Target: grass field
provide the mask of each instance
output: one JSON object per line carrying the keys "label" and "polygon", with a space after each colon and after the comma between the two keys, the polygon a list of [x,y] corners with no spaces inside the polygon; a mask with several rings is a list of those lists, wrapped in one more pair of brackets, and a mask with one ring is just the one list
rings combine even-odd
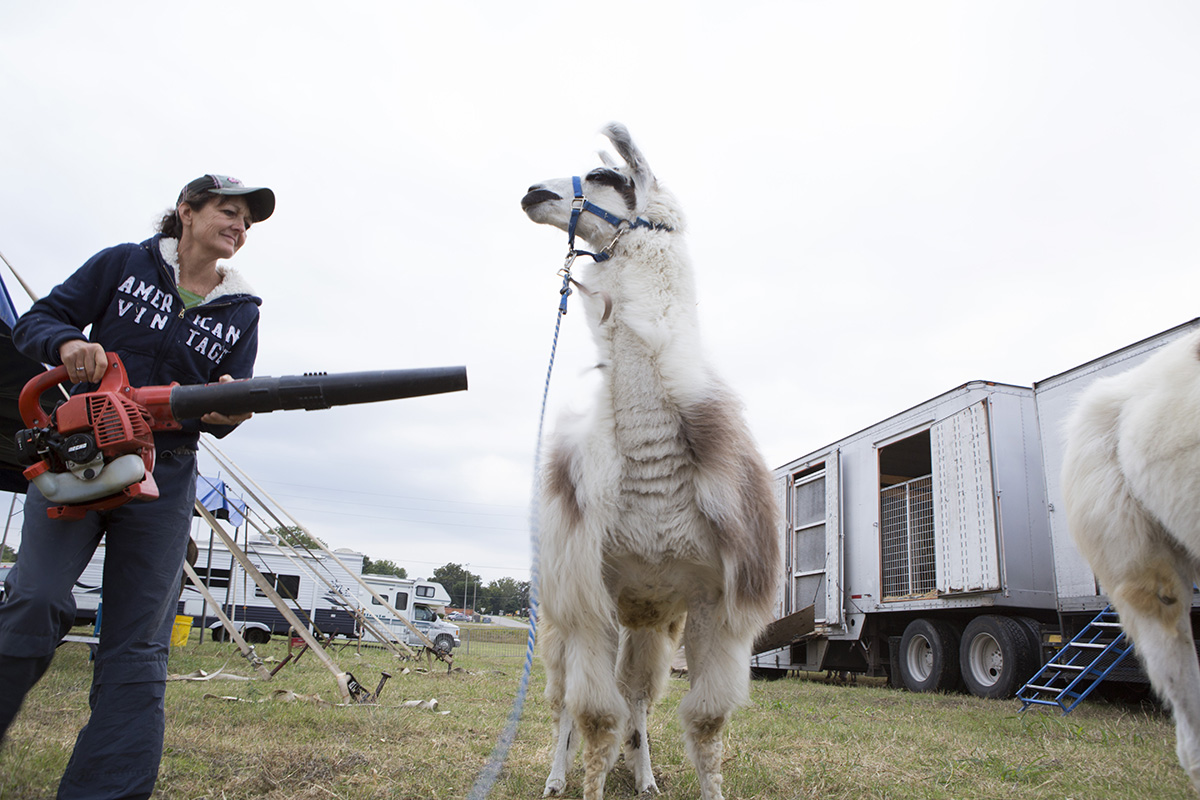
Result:
{"label": "grass field", "polygon": [[[725,791],[728,798],[775,800],[790,798],[900,799],[983,798],[1156,798],[1194,798],[1175,756],[1171,717],[1151,703],[1089,702],[1066,717],[1035,711],[1019,714],[1017,701],[987,701],[963,695],[915,695],[865,681],[854,687],[790,678],[752,684],[752,704],[735,716],[726,736]],[[168,687],[166,747],[156,797],[172,800],[216,800],[318,798],[419,800],[466,798],[504,729],[524,660],[479,652],[458,657],[453,674],[436,661],[430,671],[400,674],[405,665],[382,650],[335,649],[332,657],[373,692],[384,668],[393,674],[378,705],[346,707],[272,699],[280,691],[339,701],[334,679],[311,653],[284,667],[272,681],[171,682]],[[90,666],[87,645],[65,644],[0,747],[0,797],[9,800],[51,798],[78,729],[86,719]],[[541,696],[542,667],[538,662],[516,741],[490,799],[540,798],[549,760],[550,718]],[[687,682],[673,678],[666,698],[652,716],[650,734],[658,785],[667,800],[698,797],[698,786],[682,745],[676,711]],[[198,641],[194,632],[190,645],[172,650],[170,670],[180,675],[198,670],[253,674],[234,647]],[[619,764],[608,781],[609,797],[631,796],[630,774]],[[257,648],[262,655],[282,659],[288,647],[281,638]],[[401,706],[404,701],[433,699],[444,714]],[[568,791],[578,798],[579,768]]]}

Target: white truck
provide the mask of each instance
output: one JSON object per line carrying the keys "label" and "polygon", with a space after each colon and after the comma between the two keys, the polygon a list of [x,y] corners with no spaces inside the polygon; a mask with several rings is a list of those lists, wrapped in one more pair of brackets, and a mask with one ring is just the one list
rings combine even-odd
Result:
{"label": "white truck", "polygon": [[[774,473],[785,520],[780,531],[785,573],[776,608],[776,621],[757,642],[751,665],[758,676],[779,676],[792,669],[888,675],[893,683],[918,691],[950,690],[962,686],[982,697],[1011,697],[1043,662],[1044,642],[1055,637],[1071,637],[1108,603],[1068,534],[1059,492],[1063,422],[1079,391],[1097,377],[1126,370],[1169,341],[1200,327],[1198,319],[1027,387],[972,381],[777,468]],[[1116,677],[1136,680],[1140,671],[1132,664]]]}

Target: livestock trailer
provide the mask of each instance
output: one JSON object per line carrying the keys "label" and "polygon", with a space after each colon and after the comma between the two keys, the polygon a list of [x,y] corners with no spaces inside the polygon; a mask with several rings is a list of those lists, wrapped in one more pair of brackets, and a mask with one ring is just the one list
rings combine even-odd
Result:
{"label": "livestock trailer", "polygon": [[1079,392],[1094,379],[1128,369],[1166,343],[1200,326],[1195,320],[1027,387],[980,381],[967,383],[780,467],[774,473],[783,519],[780,533],[785,572],[776,606],[776,620],[756,645],[751,667],[760,675],[827,670],[889,676],[893,684],[919,691],[951,690],[963,685],[979,697],[1011,697],[1043,662],[1044,643],[1082,628],[1108,601],[1071,540],[1061,508],[1062,426]]}

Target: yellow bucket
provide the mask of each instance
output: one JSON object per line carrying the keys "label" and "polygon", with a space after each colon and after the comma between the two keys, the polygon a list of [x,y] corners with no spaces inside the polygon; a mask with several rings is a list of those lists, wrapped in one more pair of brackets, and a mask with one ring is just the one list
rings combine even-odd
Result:
{"label": "yellow bucket", "polygon": [[193,621],[192,616],[176,615],[170,643],[173,647],[181,647],[187,645],[189,638]]}

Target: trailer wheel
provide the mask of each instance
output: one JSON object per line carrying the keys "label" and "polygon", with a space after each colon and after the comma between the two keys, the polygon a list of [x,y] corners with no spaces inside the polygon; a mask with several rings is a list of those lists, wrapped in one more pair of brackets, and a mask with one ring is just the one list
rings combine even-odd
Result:
{"label": "trailer wheel", "polygon": [[1028,617],[1019,616],[1013,618],[1024,627],[1027,636],[1030,649],[1034,656],[1036,662],[1036,666],[1040,667],[1043,663],[1042,630],[1041,624],[1037,621]]}
{"label": "trailer wheel", "polygon": [[212,628],[212,640],[215,642],[225,642],[230,640],[230,637],[227,631],[222,627]]}
{"label": "trailer wheel", "polygon": [[268,642],[271,637],[269,632],[256,628],[249,628],[242,631],[243,639],[249,644],[264,644]]}
{"label": "trailer wheel", "polygon": [[1012,697],[1037,670],[1037,655],[1030,645],[1031,638],[1028,629],[1017,620],[997,615],[984,615],[975,618],[967,626],[963,635],[959,654],[963,679],[968,689],[973,695],[984,698],[1001,699]]}
{"label": "trailer wheel", "polygon": [[446,655],[451,653],[453,649],[453,638],[447,634],[440,634],[434,641],[435,650],[442,655]]}
{"label": "trailer wheel", "polygon": [[918,692],[951,691],[958,687],[959,677],[959,637],[957,632],[949,623],[921,618],[909,623],[901,637],[898,668],[902,684],[911,691]]}

